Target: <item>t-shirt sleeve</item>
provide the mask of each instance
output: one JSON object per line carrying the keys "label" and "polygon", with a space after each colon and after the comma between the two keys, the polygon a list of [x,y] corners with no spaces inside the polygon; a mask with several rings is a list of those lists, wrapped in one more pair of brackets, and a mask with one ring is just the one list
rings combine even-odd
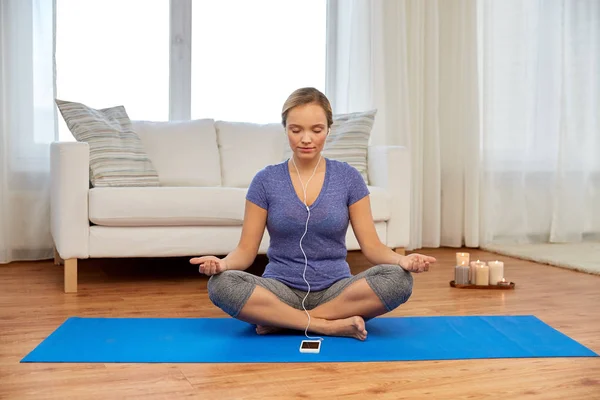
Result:
{"label": "t-shirt sleeve", "polygon": [[348,164],[347,163],[346,170],[347,168],[348,184],[348,206],[350,206],[361,199],[370,194],[370,192],[362,176],[358,170],[354,167]]}
{"label": "t-shirt sleeve", "polygon": [[264,168],[256,174],[251,182],[248,190],[246,195],[246,199],[264,209],[268,210],[268,198],[265,186],[265,176],[267,172]]}

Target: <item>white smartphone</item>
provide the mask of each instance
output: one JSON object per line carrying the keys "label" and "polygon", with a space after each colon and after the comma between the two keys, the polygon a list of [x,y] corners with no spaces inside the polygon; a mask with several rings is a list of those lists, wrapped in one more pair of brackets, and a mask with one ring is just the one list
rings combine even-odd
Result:
{"label": "white smartphone", "polygon": [[317,340],[302,340],[300,348],[300,352],[305,353],[320,353],[321,341]]}

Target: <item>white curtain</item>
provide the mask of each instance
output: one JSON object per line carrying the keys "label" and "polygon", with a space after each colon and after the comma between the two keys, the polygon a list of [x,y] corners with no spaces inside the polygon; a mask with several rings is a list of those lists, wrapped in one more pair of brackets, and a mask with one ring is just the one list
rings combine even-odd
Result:
{"label": "white curtain", "polygon": [[593,0],[570,1],[558,0],[400,0],[329,0],[327,91],[336,112],[350,112],[373,108],[379,109],[371,143],[409,146],[412,158],[412,203],[410,248],[466,245],[472,247],[501,242],[575,242],[590,238],[600,238],[600,107],[598,100],[600,93],[600,2]]}
{"label": "white curtain", "polygon": [[482,243],[580,242],[587,239],[600,239],[600,4],[597,0],[564,1],[560,0],[526,1],[519,0],[481,1],[479,31],[481,56],[482,164]]}
{"label": "white curtain", "polygon": [[56,116],[54,104],[54,0],[0,0],[0,202],[0,264],[17,260],[50,259],[53,253],[49,225],[49,145],[56,137]]}
{"label": "white curtain", "polygon": [[412,205],[410,249],[425,247],[478,245],[478,153],[479,143],[478,138],[477,23],[476,0],[404,0],[396,1],[374,0],[330,0],[328,14],[328,70],[326,90],[335,112],[351,112],[374,108],[378,110],[372,138],[372,144],[404,145],[411,149],[412,165],[412,188]]}

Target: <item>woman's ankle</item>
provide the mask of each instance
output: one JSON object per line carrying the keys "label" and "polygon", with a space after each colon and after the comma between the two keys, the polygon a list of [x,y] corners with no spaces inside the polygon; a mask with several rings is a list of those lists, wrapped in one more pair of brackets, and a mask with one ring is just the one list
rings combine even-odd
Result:
{"label": "woman's ankle", "polygon": [[332,321],[326,320],[327,319],[313,317],[311,316],[309,331],[316,334],[329,335],[332,331],[332,325],[333,327]]}

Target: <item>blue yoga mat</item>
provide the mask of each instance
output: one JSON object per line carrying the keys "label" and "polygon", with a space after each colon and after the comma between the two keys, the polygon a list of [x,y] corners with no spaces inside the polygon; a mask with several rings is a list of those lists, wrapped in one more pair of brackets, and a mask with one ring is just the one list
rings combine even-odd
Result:
{"label": "blue yoga mat", "polygon": [[550,357],[590,357],[599,355],[549,326],[534,316],[466,316],[461,317],[423,317],[377,318],[367,322],[368,338],[364,341],[348,338],[325,337],[319,354],[299,353],[299,347],[304,334],[296,332],[261,336],[256,334],[253,326],[231,318],[198,319],[156,318],[69,318],[21,362],[183,363],[343,362],[430,360]]}

